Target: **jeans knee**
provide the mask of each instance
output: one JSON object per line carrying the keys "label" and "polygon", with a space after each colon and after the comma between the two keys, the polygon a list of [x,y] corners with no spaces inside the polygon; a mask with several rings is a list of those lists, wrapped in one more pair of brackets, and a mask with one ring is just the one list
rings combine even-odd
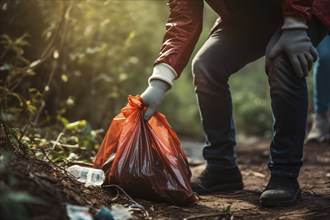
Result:
{"label": "jeans knee", "polygon": [[221,86],[227,84],[228,80],[228,76],[227,75],[224,67],[221,67],[218,62],[217,64],[211,62],[207,59],[205,59],[202,57],[195,57],[192,62],[192,72],[194,80],[194,83],[196,87],[200,86],[217,86],[215,87]]}
{"label": "jeans knee", "polygon": [[305,95],[306,83],[306,78],[299,78],[295,73],[287,57],[283,54],[278,56],[273,59],[266,58],[265,65],[269,83],[272,95],[276,94],[281,96],[285,96],[290,95],[295,96],[300,93]]}
{"label": "jeans knee", "polygon": [[195,57],[192,62],[192,72],[195,86],[202,83],[203,82],[205,82],[205,68],[206,70],[205,63],[199,57]]}

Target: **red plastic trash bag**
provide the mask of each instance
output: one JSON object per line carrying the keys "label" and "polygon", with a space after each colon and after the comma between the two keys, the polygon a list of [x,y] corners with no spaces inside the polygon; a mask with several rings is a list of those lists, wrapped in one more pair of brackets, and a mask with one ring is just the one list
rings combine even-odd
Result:
{"label": "red plastic trash bag", "polygon": [[190,183],[191,174],[186,157],[180,145],[180,142],[176,134],[167,121],[164,115],[158,112],[147,122],[144,121],[143,116],[145,107],[140,96],[129,96],[127,106],[123,108],[119,114],[114,118],[98,152],[93,167],[103,169],[106,175],[106,183],[117,184],[130,194],[137,197],[159,201],[166,201],[178,205],[184,205],[196,202],[196,198],[191,188]]}

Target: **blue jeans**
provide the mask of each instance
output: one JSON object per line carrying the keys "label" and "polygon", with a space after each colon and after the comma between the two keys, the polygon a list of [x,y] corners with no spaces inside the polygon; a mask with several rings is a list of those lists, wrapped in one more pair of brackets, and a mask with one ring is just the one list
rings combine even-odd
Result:
{"label": "blue jeans", "polygon": [[[229,77],[247,64],[265,55],[265,51],[272,47],[281,34],[280,28],[282,21],[281,14],[277,19],[267,24],[256,24],[240,17],[235,18],[211,34],[211,35],[199,51],[193,61],[193,72],[195,88],[202,124],[206,137],[206,143],[203,151],[203,155],[209,166],[218,167],[224,169],[237,166],[234,148],[236,144],[235,129],[233,121],[231,92],[228,83]],[[274,121],[274,135],[271,143],[269,168],[273,174],[295,177],[299,176],[299,171],[302,164],[303,146],[306,129],[308,98],[306,79],[301,79],[297,77],[285,54],[281,54],[274,59],[266,61],[266,71],[269,81]],[[317,19],[313,18],[309,25],[308,35],[316,46],[326,34],[327,30]]]}
{"label": "blue jeans", "polygon": [[318,53],[318,59],[314,66],[314,79],[313,77],[314,83],[314,112],[318,114],[324,114],[330,107],[330,35],[327,35],[320,43],[316,48]]}

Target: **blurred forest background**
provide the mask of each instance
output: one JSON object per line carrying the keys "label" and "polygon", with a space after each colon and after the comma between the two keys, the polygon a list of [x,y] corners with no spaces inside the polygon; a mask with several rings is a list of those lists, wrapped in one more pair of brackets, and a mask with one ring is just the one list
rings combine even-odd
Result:
{"label": "blurred forest background", "polygon": [[[1,0],[0,9],[1,14],[0,69],[1,134],[11,135],[14,141],[26,141],[33,146],[54,146],[47,149],[50,157],[56,160],[68,159],[69,153],[77,148],[90,150],[85,153],[90,155],[95,153],[112,119],[127,102],[127,96],[141,94],[147,86],[147,80],[150,75],[161,44],[169,11],[164,0],[12,0]],[[264,70],[264,60],[260,59],[246,67],[232,77],[230,82],[233,98],[235,121],[238,135],[272,137],[272,119],[267,80]],[[170,123],[180,136],[203,138],[192,80],[190,63],[179,79],[175,81],[174,88],[168,93],[159,111],[165,114]],[[217,15],[205,5],[204,28],[194,54],[206,39]],[[308,81],[311,86],[311,76]]]}

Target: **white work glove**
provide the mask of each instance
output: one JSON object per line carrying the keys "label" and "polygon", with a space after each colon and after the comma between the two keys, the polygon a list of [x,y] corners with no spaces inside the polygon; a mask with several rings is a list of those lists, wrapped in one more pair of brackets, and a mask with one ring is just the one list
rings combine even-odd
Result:
{"label": "white work glove", "polygon": [[144,120],[147,121],[151,118],[161,104],[163,100],[165,92],[170,89],[170,85],[164,81],[155,79],[156,80],[151,80],[147,89],[142,93],[141,97],[143,101],[143,102],[147,107],[147,108],[144,115]]}
{"label": "white work glove", "polygon": [[296,74],[299,78],[306,77],[317,58],[317,52],[306,32],[307,26],[305,23],[305,20],[302,19],[289,17],[285,19],[284,25],[282,27],[282,33],[279,39],[271,49],[267,56],[271,59],[275,58],[278,55],[282,52],[286,53],[294,70]]}
{"label": "white work glove", "polygon": [[171,88],[173,84],[173,79],[174,81],[177,77],[177,73],[176,72],[172,67],[165,63],[161,63],[154,66],[152,75],[149,79],[149,87],[142,93],[141,97],[144,103],[147,107],[147,109],[143,118],[147,121],[151,118],[162,102],[164,97],[165,92]]}

